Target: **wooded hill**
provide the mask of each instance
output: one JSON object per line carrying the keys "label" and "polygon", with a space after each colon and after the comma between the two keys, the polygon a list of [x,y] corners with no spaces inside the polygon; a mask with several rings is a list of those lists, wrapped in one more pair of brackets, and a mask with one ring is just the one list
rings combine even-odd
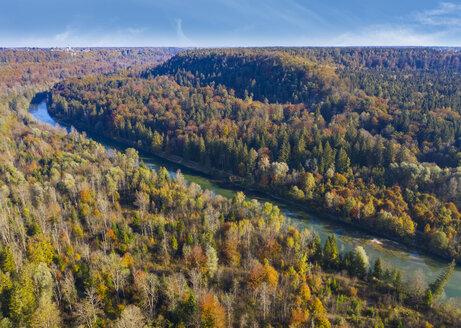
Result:
{"label": "wooded hill", "polygon": [[[187,185],[179,172],[173,178],[164,168],[154,171],[144,166],[133,148],[124,152],[108,151],[99,144],[74,131],[70,133],[35,122],[24,113],[33,95],[32,90],[37,90],[51,82],[63,67],[58,65],[37,83],[26,79],[20,93],[10,90],[0,97],[0,327],[117,327],[240,327],[257,326],[280,327],[418,327],[460,327],[460,311],[451,304],[437,303],[454,268],[453,262],[429,285],[417,274],[407,279],[380,259],[372,264],[363,248],[357,247],[351,252],[340,253],[333,235],[322,244],[315,233],[298,229],[274,205],[247,199],[240,192],[232,199],[225,199],[194,184]],[[113,104],[120,94],[127,103],[137,100],[141,107],[142,93],[150,87],[149,99],[159,99],[157,105],[172,104],[187,90],[164,77],[154,83],[129,77],[129,72],[112,72],[112,78],[87,77],[66,82],[67,87],[53,91],[76,97],[84,92],[88,97],[82,100],[88,107],[99,92]],[[191,95],[194,101],[205,100],[212,88],[204,88]],[[85,119],[85,113],[76,98],[67,104]],[[112,108],[109,103],[104,111],[92,108],[102,115]],[[43,64],[51,68],[53,60],[41,60]],[[230,98],[237,104],[247,104],[242,100]],[[63,109],[67,103],[58,99]],[[88,74],[99,68],[93,65]],[[176,115],[183,113],[174,106]],[[170,114],[165,106],[163,116]],[[137,112],[133,120],[141,118]]]}
{"label": "wooded hill", "polygon": [[461,154],[458,150],[460,127],[459,53],[428,49],[263,49],[192,50],[180,53],[163,64],[132,77],[116,76],[68,80],[55,86],[52,92],[51,112],[61,119],[103,132],[108,136],[122,139],[141,149],[157,153],[172,153],[215,169],[226,171],[244,178],[246,185],[283,196],[407,242],[414,241],[419,231],[423,237],[420,246],[443,256],[457,258],[461,253],[461,216],[457,208],[461,186],[461,176],[457,169]]}

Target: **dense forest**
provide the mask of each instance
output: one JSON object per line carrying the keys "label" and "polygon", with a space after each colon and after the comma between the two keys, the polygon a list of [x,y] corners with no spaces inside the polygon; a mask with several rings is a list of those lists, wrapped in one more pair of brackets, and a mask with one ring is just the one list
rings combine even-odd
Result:
{"label": "dense forest", "polygon": [[178,48],[139,48],[135,49],[123,48],[85,48],[69,49],[0,49],[0,90],[10,92],[14,92],[16,87],[21,87],[59,80],[73,76],[79,76],[91,74],[98,74],[107,73],[130,67],[141,69],[146,66],[161,62],[169,58],[182,49]]}
{"label": "dense forest", "polygon": [[[349,252],[339,252],[335,236],[331,236],[322,244],[316,233],[299,229],[272,204],[249,199],[241,192],[229,200],[193,184],[187,185],[179,171],[172,177],[164,167],[154,171],[144,166],[135,149],[127,149],[125,153],[107,149],[74,130],[70,132],[38,123],[23,113],[34,96],[32,91],[42,89],[55,79],[55,74],[63,68],[59,65],[39,81],[25,80],[27,87],[4,93],[0,98],[0,327],[117,327],[422,327],[458,327],[461,323],[461,313],[458,308],[437,302],[454,269],[454,261],[429,284],[416,274],[409,281],[379,258],[372,263],[360,245]],[[56,104],[85,119],[85,113],[77,100],[65,100],[84,91],[88,99],[103,99],[85,87],[100,88],[101,94],[109,97],[108,86],[114,87],[113,102],[122,94],[128,103],[137,99],[139,106],[145,106],[140,95],[149,88],[149,101],[163,109],[162,115],[185,115],[180,106],[188,101],[211,109],[205,115],[197,110],[193,113],[208,123],[208,116],[224,110],[219,105],[222,100],[230,101],[229,116],[240,113],[240,105],[247,110],[249,127],[252,111],[264,116],[294,108],[302,112],[302,106],[255,103],[236,98],[222,86],[216,95],[213,87],[184,88],[166,76],[144,81],[135,76],[141,68],[119,72],[114,68],[109,77],[85,77],[68,81],[54,95]],[[152,130],[157,137],[159,147],[173,147],[173,134],[165,133],[160,143],[161,130]],[[222,134],[237,136],[240,122],[235,120],[235,125],[221,124]],[[90,61],[87,74],[92,75],[101,67]],[[53,59],[40,58],[39,63],[51,68]],[[138,122],[141,113],[133,111],[133,122]],[[107,109],[91,108],[104,116]],[[323,173],[313,172],[314,183]],[[269,144],[265,162],[269,163]],[[209,156],[205,148],[199,155]],[[127,107],[120,117],[130,113]],[[341,178],[335,172],[331,179]],[[195,156],[193,147],[188,154]]]}
{"label": "dense forest", "polygon": [[107,74],[120,70],[129,68],[133,71],[141,70],[148,66],[152,66],[169,58],[182,49],[179,48],[93,48],[65,49],[0,49],[0,98],[4,98],[9,108],[17,111],[27,109],[25,99],[32,99],[36,94],[47,90],[60,80],[75,76]]}
{"label": "dense forest", "polygon": [[461,258],[461,215],[458,209],[461,180],[458,164],[461,158],[459,148],[461,125],[459,118],[461,98],[460,53],[433,49],[346,49],[261,49],[189,50],[178,54],[164,63],[139,74],[90,77],[62,81],[51,90],[50,111],[60,119],[129,143],[135,147],[167,157],[171,154],[182,156],[186,161],[199,163],[213,174],[225,174],[242,185],[275,194],[351,223],[385,234],[403,242],[416,242],[427,250],[449,258]]}

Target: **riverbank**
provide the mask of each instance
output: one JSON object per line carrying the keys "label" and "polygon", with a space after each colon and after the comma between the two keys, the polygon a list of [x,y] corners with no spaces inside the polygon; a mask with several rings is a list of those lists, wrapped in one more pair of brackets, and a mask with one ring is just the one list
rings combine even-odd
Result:
{"label": "riverbank", "polygon": [[[213,179],[207,174],[190,169],[183,165],[177,164],[169,160],[140,151],[140,157],[146,165],[154,169],[165,167],[172,174],[180,168],[185,181],[198,184],[204,189],[214,190],[218,194],[228,198],[233,197],[237,191],[244,190],[248,197],[257,199],[261,202],[271,202],[276,204],[284,213],[288,217],[292,218],[292,223],[297,225],[301,229],[306,228],[310,231],[316,232],[323,243],[332,233],[336,234],[339,252],[349,251],[359,245],[363,247],[370,259],[371,263],[379,257],[383,260],[383,264],[399,270],[403,273],[403,280],[411,279],[420,272],[424,274],[425,279],[429,282],[434,281],[447,264],[446,260],[441,259],[415,247],[407,246],[398,241],[393,241],[386,237],[376,240],[377,233],[373,231],[366,232],[362,226],[356,228],[352,224],[343,223],[333,215],[328,215],[322,211],[317,212],[307,206],[301,209],[301,204],[284,199],[274,195],[259,192],[246,186],[241,187],[225,179]],[[69,126],[63,122],[58,122],[50,116],[46,102],[44,101],[29,109],[35,120],[53,125],[58,124],[70,130]],[[461,285],[457,282],[461,280],[461,267],[456,267],[453,276],[445,289],[448,298],[443,300],[444,302],[453,297],[461,298]],[[89,131],[87,136],[109,149],[114,148],[121,151],[132,146],[113,141],[109,138],[99,137]],[[79,129],[82,133],[85,129]]]}
{"label": "riverbank", "polygon": [[374,236],[384,238],[414,249],[420,251],[429,256],[437,258],[441,260],[451,261],[452,258],[443,253],[435,251],[431,248],[423,246],[425,242],[423,232],[415,230],[415,236],[411,238],[401,238],[383,231],[378,231],[374,228],[367,225],[362,222],[355,222],[350,218],[329,213],[327,209],[319,208],[318,204],[312,202],[302,204],[278,195],[279,191],[275,190],[260,188],[254,185],[250,186],[246,184],[244,179],[229,172],[203,166],[199,163],[186,160],[182,156],[161,152],[155,152],[140,147],[134,142],[128,139],[112,136],[108,133],[102,132],[94,127],[84,125],[78,122],[70,122],[58,116],[52,118],[63,125],[73,125],[78,129],[123,145],[129,147],[135,148],[149,155],[154,156],[188,169],[197,172],[214,179],[217,184],[224,185],[228,188],[228,184],[232,184],[232,189],[248,192],[280,202],[306,212],[310,215],[320,217],[327,220],[338,222]]}

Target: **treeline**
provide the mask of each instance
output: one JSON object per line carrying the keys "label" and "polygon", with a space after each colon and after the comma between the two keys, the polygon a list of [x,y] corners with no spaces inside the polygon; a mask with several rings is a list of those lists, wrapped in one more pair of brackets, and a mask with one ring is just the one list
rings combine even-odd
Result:
{"label": "treeline", "polygon": [[137,71],[168,59],[182,49],[178,48],[89,48],[86,49],[0,49],[0,95],[8,93],[16,93],[26,87],[55,83],[60,80],[74,76],[97,74],[105,74],[130,68]]}
{"label": "treeline", "polygon": [[326,66],[318,65],[300,56],[291,56],[283,52],[278,52],[259,50],[255,51],[241,50],[212,50],[188,51],[180,53],[161,65],[143,73],[143,77],[171,74],[179,84],[189,86],[206,86],[212,84],[222,84],[234,90],[237,96],[245,99],[250,97],[260,101],[287,103],[306,103],[311,104],[318,103],[331,94],[332,88],[338,84],[338,78],[333,69]]}
{"label": "treeline", "polygon": [[[243,99],[236,97],[233,90],[220,85],[201,87],[177,85],[172,76],[160,76],[148,79],[111,76],[95,78],[71,79],[54,86],[49,111],[61,119],[127,142],[138,148],[155,153],[175,154],[208,167],[241,176],[248,186],[256,187],[340,216],[353,223],[361,225],[399,239],[409,241],[414,239],[418,230],[423,236],[422,247],[447,257],[458,257],[460,253],[460,214],[455,204],[458,200],[460,176],[456,169],[443,169],[434,164],[422,163],[421,158],[423,152],[447,156],[445,146],[435,147],[428,141],[424,141],[424,146],[418,144],[418,139],[397,130],[401,111],[392,107],[386,99],[366,96],[363,91],[343,94],[346,106],[333,115],[332,104],[327,101],[312,107],[304,103],[294,104],[283,104],[254,101],[249,97]],[[434,110],[431,114],[437,117],[437,121],[450,118],[448,113]],[[415,124],[408,114],[403,120]],[[456,148],[450,147],[450,154],[457,154]]]}
{"label": "treeline", "polygon": [[459,311],[447,304],[441,306],[437,302],[453,270],[453,263],[429,286],[417,274],[409,281],[379,259],[372,264],[362,247],[357,247],[351,252],[339,254],[334,235],[322,244],[316,234],[298,229],[271,204],[249,200],[240,192],[232,199],[225,199],[194,184],[188,186],[178,172],[173,179],[163,167],[156,172],[142,165],[134,148],[123,153],[111,151],[75,132],[68,134],[19,117],[2,104],[0,114],[0,326],[5,327],[243,327],[251,326],[302,327],[309,325],[315,327],[455,327],[460,325]]}
{"label": "treeline", "polygon": [[292,55],[301,56],[318,63],[326,65],[330,65],[352,69],[362,68],[365,69],[376,69],[402,71],[412,71],[431,70],[440,72],[447,71],[461,72],[461,52],[455,48],[444,48],[404,47],[348,47],[336,48],[328,47],[324,48],[316,47],[314,48],[267,48],[271,50],[283,51]]}
{"label": "treeline", "polygon": [[[420,109],[426,111],[438,108],[459,108],[460,100],[459,88],[461,68],[461,53],[456,51],[417,48],[411,49],[397,48],[256,48],[254,49],[215,49],[191,50],[180,53],[161,65],[146,71],[142,76],[147,77],[167,74],[175,76],[175,80],[181,85],[204,86],[212,84],[222,84],[233,89],[241,99],[253,94],[255,100],[285,103],[289,102],[293,103],[313,101],[322,102],[328,96],[331,103],[345,87],[350,93],[357,89],[364,90],[368,96],[384,97],[402,109]],[[340,76],[342,83],[337,80]]]}

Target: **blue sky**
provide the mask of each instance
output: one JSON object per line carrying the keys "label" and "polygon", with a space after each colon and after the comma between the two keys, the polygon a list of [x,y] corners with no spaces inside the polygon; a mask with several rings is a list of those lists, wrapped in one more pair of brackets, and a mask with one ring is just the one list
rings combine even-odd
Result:
{"label": "blue sky", "polygon": [[9,47],[32,46],[46,47],[61,46],[195,46],[203,47],[218,46],[268,46],[272,45],[289,46],[399,46],[406,45],[429,46],[461,46],[461,1],[397,0],[279,0],[58,0],[0,0],[0,45]]}

